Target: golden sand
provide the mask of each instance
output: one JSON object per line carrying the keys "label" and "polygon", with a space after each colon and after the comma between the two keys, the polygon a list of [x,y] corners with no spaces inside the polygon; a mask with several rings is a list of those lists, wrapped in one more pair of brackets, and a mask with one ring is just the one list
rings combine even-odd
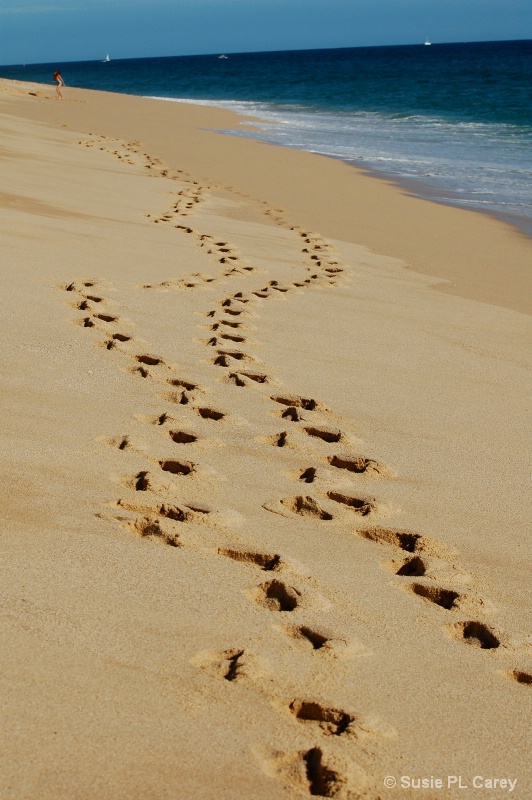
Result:
{"label": "golden sand", "polygon": [[2,324],[2,602],[3,704],[1,800],[279,800],[317,796],[352,800],[528,798],[532,651],[530,578],[531,544],[527,531],[528,431],[531,241],[490,217],[425,202],[337,161],[214,132],[240,124],[231,112],[68,88],[64,103],[53,99],[53,89],[0,80]]}

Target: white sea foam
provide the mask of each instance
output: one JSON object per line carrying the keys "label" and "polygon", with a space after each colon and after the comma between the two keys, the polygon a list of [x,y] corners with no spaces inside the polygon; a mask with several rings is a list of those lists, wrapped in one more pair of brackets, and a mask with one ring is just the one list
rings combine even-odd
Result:
{"label": "white sea foam", "polygon": [[460,205],[512,216],[515,222],[532,223],[532,172],[530,156],[532,141],[532,130],[510,125],[452,121],[443,118],[415,115],[387,115],[376,112],[326,112],[299,105],[277,105],[260,102],[227,100],[221,101],[162,98],[182,102],[226,108],[244,116],[252,116],[261,120],[261,132],[251,131],[245,121],[235,130],[227,131],[234,135],[257,138],[276,144],[339,158],[414,183],[418,193]]}

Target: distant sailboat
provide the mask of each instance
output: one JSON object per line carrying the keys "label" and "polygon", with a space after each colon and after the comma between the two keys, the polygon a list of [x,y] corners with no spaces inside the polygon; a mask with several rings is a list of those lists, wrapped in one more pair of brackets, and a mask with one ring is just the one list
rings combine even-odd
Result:
{"label": "distant sailboat", "polygon": [[222,54],[217,57],[220,59],[227,59],[228,57],[227,55],[223,54]]}
{"label": "distant sailboat", "polygon": [[424,44],[425,46],[429,46],[433,43],[427,38],[426,37]]}
{"label": "distant sailboat", "polygon": [[103,59],[102,63],[105,63],[110,62],[110,57],[108,53],[105,58],[106,59]]}

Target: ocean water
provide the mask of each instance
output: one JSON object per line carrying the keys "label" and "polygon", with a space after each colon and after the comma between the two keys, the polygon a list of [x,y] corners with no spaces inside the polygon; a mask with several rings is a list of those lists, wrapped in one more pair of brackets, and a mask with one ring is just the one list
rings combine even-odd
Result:
{"label": "ocean water", "polygon": [[335,157],[381,173],[407,186],[413,193],[436,200],[492,213],[511,221],[532,236],[532,40],[501,42],[446,44],[276,52],[165,58],[137,59],[0,67],[0,77],[50,83],[53,67],[59,67],[67,85],[220,106],[262,119],[261,132],[252,131],[244,124],[232,133]]}

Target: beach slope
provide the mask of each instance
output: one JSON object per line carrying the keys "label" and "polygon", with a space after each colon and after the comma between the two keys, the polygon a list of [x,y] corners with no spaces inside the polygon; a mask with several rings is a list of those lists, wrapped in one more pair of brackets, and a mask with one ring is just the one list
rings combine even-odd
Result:
{"label": "beach slope", "polygon": [[531,242],[495,219],[422,201],[339,162],[215,132],[240,124],[233,114],[215,109],[71,89],[61,103],[45,88],[0,80],[2,324],[2,604],[3,700],[1,796],[7,800],[255,799],[321,797],[369,800],[404,798],[456,800],[458,776],[474,796],[506,796],[528,800],[532,649],[530,582],[531,547],[526,510],[530,317],[526,314]]}

